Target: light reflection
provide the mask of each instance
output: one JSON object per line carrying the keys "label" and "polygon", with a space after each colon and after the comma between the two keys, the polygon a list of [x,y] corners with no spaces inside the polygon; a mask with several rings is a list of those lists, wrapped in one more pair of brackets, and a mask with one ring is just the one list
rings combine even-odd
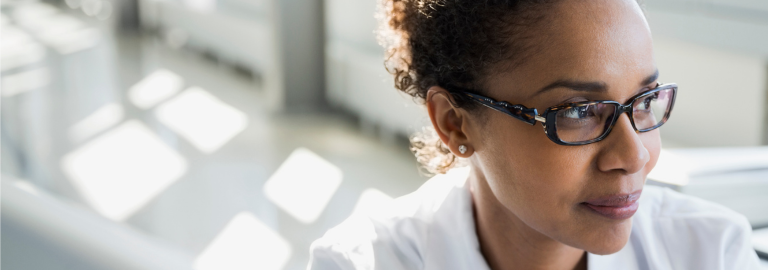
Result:
{"label": "light reflection", "polygon": [[4,26],[2,30],[2,39],[0,39],[0,68],[3,72],[42,61],[46,55],[46,51],[43,46],[36,42],[25,32],[13,26]]}
{"label": "light reflection", "polygon": [[306,148],[298,148],[292,152],[265,184],[264,191],[269,200],[301,222],[308,224],[314,222],[325,208],[342,181],[343,173],[339,168]]}
{"label": "light reflection", "polygon": [[213,153],[246,128],[248,121],[246,114],[223,102],[211,94],[199,87],[191,87],[176,97],[162,104],[156,109],[155,113],[159,121],[187,140],[203,153]]}
{"label": "light reflection", "polygon": [[392,205],[395,199],[377,189],[373,188],[370,188],[363,191],[352,213],[360,214],[377,215],[385,215],[392,212]]}
{"label": "light reflection", "polygon": [[96,29],[88,26],[82,21],[70,15],[59,13],[59,10],[49,5],[35,2],[31,2],[20,6],[15,9],[13,15],[20,26],[30,31],[43,43],[51,47],[61,54],[69,54],[93,47],[97,44],[101,37],[100,32]]}
{"label": "light reflection", "polygon": [[216,0],[184,0],[184,4],[191,9],[203,12],[210,12],[215,10],[216,6]]}
{"label": "light reflection", "polygon": [[173,183],[187,171],[187,162],[175,151],[166,145],[151,131],[147,127],[136,120],[132,120],[108,132],[66,155],[62,160],[62,168],[65,174],[76,188],[93,208],[101,214],[115,221],[120,221],[124,220],[147,203]]}
{"label": "light reflection", "polygon": [[110,103],[101,107],[77,123],[70,127],[69,132],[69,136],[72,142],[78,143],[119,123],[123,118],[125,114],[123,107],[121,105],[114,103]]}
{"label": "light reflection", "polygon": [[[71,22],[72,17],[68,16],[57,16],[54,18],[49,19],[52,24],[69,24],[68,28],[62,27],[52,27],[39,34],[38,38],[47,45],[55,49],[58,53],[66,55],[78,52],[96,46],[102,36],[97,29],[89,27],[76,27],[76,24]],[[60,19],[60,23],[56,21]]]}
{"label": "light reflection", "polygon": [[248,212],[238,213],[194,261],[194,270],[214,270],[225,269],[234,270],[245,269],[276,270],[283,269],[292,252],[289,243],[273,230],[261,222],[252,214]]}
{"label": "light reflection", "polygon": [[14,182],[13,180],[13,185],[21,190],[36,196],[39,196],[41,192],[39,188],[35,185],[25,180],[15,180]]}
{"label": "light reflection", "polygon": [[128,98],[136,107],[143,109],[148,109],[165,100],[180,91],[184,83],[182,77],[166,69],[160,69],[155,71],[131,87],[128,91]]}
{"label": "light reflection", "polygon": [[57,16],[66,16],[59,13],[58,9],[47,4],[36,2],[32,2],[15,7],[12,15],[18,25],[34,34],[38,34],[49,27],[57,27],[56,25],[52,25],[48,19]]}
{"label": "light reflection", "polygon": [[38,21],[43,20],[47,17],[58,13],[60,11],[52,5],[40,2],[33,1],[29,1],[23,4],[17,5],[14,7],[12,17],[18,22],[23,23],[33,21]]}
{"label": "light reflection", "polygon": [[73,31],[79,30],[87,27],[87,25],[82,21],[72,16],[64,14],[55,14],[48,17],[26,22],[22,25],[36,35],[44,39],[50,36],[64,35]]}
{"label": "light reflection", "polygon": [[47,86],[50,82],[50,76],[47,68],[37,68],[3,76],[2,82],[2,97],[10,97],[32,90]]}

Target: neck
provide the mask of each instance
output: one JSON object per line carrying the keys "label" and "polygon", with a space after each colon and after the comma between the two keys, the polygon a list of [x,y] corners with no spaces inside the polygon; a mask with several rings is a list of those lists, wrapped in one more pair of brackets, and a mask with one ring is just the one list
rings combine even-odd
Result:
{"label": "neck", "polygon": [[498,201],[488,185],[483,175],[473,168],[469,179],[473,202],[475,222],[481,251],[491,269],[497,270],[516,269],[586,269],[586,253],[582,250],[565,245],[531,228]]}

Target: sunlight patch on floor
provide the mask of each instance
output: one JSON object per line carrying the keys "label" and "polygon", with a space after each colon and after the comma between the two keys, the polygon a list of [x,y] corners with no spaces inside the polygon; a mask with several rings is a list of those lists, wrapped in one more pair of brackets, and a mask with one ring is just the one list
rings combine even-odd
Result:
{"label": "sunlight patch on floor", "polygon": [[322,212],[342,182],[343,173],[338,167],[306,148],[299,148],[293,151],[264,185],[264,191],[268,199],[299,221],[309,224],[314,222]]}
{"label": "sunlight patch on floor", "polygon": [[264,224],[249,212],[241,212],[235,216],[195,260],[194,265],[194,270],[217,270],[221,269],[236,270],[248,270],[252,269],[269,270],[279,270],[283,268],[290,257],[292,252],[290,244],[276,232]]}
{"label": "sunlight patch on floor", "polygon": [[134,85],[128,90],[128,97],[132,104],[141,109],[148,109],[169,98],[180,91],[183,86],[184,82],[183,78],[175,73],[165,69],[159,69],[150,74]]}
{"label": "sunlight patch on floor", "polygon": [[135,120],[127,122],[91,141],[63,157],[61,165],[65,174],[80,193],[97,212],[115,221],[123,221],[145,205],[181,177],[187,170],[187,163],[185,159],[167,145],[145,125]]}
{"label": "sunlight patch on floor", "polygon": [[159,121],[184,138],[202,152],[208,154],[215,152],[247,127],[248,123],[248,116],[241,111],[222,101],[200,87],[191,87],[172,99],[162,104],[155,110],[155,114]]}

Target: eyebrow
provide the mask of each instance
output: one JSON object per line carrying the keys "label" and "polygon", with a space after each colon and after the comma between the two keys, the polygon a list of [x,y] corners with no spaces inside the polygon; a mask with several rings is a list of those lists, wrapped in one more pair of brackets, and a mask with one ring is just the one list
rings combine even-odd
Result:
{"label": "eyebrow", "polygon": [[[568,88],[576,91],[583,92],[605,92],[607,89],[607,85],[603,82],[600,81],[586,82],[571,80],[561,79],[563,80],[558,80],[544,87],[537,91],[534,95],[538,95],[542,93],[558,88]],[[658,68],[654,73],[650,75],[643,79],[639,85],[642,87],[651,83],[657,80],[659,75]]]}

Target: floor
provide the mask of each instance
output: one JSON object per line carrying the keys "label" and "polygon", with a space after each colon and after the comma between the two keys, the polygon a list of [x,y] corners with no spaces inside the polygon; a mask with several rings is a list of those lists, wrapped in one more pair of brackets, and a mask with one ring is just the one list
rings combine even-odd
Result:
{"label": "floor", "polygon": [[[369,132],[363,132],[353,117],[331,111],[313,114],[277,114],[267,112],[260,102],[259,84],[254,79],[199,52],[171,48],[155,36],[114,33],[110,25],[80,18],[97,33],[92,42],[75,51],[64,53],[46,43],[44,58],[28,63],[3,69],[2,127],[3,131],[3,174],[16,176],[66,201],[75,202],[112,221],[125,224],[151,237],[160,239],[196,258],[195,269],[216,269],[217,255],[232,248],[231,239],[257,234],[277,248],[272,266],[305,270],[310,243],[350,214],[366,194],[373,200],[401,196],[414,190],[427,179],[419,171],[415,160],[404,142],[383,141]],[[27,74],[20,86],[7,91],[6,83],[17,74]],[[31,42],[38,44],[39,37],[21,25],[20,29],[34,37]],[[250,232],[242,226],[256,227],[263,231]]]}

